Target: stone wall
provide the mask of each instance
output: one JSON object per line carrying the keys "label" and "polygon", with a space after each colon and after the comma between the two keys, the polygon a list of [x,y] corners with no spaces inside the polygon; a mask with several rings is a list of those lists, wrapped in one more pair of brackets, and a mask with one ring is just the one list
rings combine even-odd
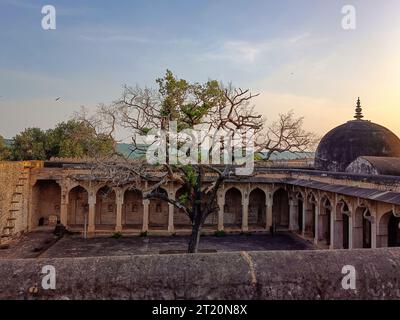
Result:
{"label": "stone wall", "polygon": [[[387,249],[363,250],[250,252],[186,255],[164,255],[108,257],[20,260],[0,260],[0,273],[2,277],[0,284],[0,299],[246,299],[400,299],[400,249]],[[46,265],[54,265],[56,272],[56,290],[44,290],[41,286],[42,277],[41,270]],[[342,268],[347,265],[355,266],[356,273],[356,290],[345,290],[342,286]],[[29,288],[39,285],[37,294],[29,294]]]}
{"label": "stone wall", "polygon": [[[24,169],[24,162],[0,162],[0,236],[3,232],[3,228],[7,226],[7,220],[10,216],[10,210],[19,204],[12,204],[13,199],[13,195],[16,191],[16,188],[19,181],[20,173],[22,173]],[[27,199],[27,195],[24,191],[20,198],[22,207],[23,208],[22,213],[17,215],[17,219],[15,223],[15,228],[12,232],[17,233],[26,230],[27,226],[27,201],[23,201]]]}

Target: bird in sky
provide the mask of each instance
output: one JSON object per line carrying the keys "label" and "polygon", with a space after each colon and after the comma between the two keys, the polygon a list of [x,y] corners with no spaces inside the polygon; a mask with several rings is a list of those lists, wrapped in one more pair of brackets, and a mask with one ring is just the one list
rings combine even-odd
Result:
{"label": "bird in sky", "polygon": [[59,101],[61,98],[62,97],[57,97],[55,100],[55,101]]}

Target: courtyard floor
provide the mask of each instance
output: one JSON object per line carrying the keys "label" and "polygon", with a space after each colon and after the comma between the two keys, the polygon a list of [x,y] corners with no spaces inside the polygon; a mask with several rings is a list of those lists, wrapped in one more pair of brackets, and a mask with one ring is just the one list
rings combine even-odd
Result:
{"label": "courtyard floor", "polygon": [[[141,237],[137,236],[123,237],[116,239],[109,237],[99,237],[84,239],[79,235],[66,235],[62,238],[58,240],[49,232],[42,231],[40,232],[34,232],[24,235],[21,239],[10,244],[9,248],[0,250],[0,259],[13,258],[11,259],[26,258],[50,258],[127,255],[169,254],[170,253],[185,253],[189,238],[186,236],[155,236]],[[254,234],[248,235],[244,234],[230,235],[229,234],[221,237],[211,236],[202,236],[200,242],[200,252],[222,252],[245,251],[291,250],[311,250],[315,248],[311,243],[302,239],[296,235],[289,233],[279,233],[274,235],[266,234]]]}

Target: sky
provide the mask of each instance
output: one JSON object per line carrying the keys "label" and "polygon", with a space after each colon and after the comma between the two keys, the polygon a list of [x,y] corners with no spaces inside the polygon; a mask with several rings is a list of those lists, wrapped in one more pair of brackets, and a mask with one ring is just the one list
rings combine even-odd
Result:
{"label": "sky", "polygon": [[[100,103],[110,103],[121,95],[123,85],[155,86],[155,79],[162,76],[168,68],[181,78],[199,82],[215,79],[260,94],[254,101],[257,111],[271,122],[281,113],[293,110],[297,116],[305,116],[305,128],[321,136],[333,127],[352,119],[357,97],[361,98],[365,118],[386,126],[400,136],[400,0],[325,1],[321,0],[128,0],[113,1],[99,0],[62,1],[0,0],[0,135],[10,138],[27,127],[51,128],[58,122],[67,120],[82,106],[93,108]],[[56,10],[56,30],[44,30],[40,24],[44,16],[41,12],[43,5],[53,5]],[[351,4],[356,10],[356,27],[353,31],[342,28],[342,7]]]}

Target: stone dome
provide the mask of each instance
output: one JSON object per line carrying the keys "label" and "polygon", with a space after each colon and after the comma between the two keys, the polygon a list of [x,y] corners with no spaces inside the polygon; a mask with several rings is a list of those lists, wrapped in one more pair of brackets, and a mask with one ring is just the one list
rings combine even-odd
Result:
{"label": "stone dome", "polygon": [[317,149],[315,157],[315,169],[325,171],[344,172],[349,164],[361,156],[390,157],[400,157],[400,140],[393,132],[382,126],[366,120],[363,120],[362,109],[358,98],[355,118],[356,120],[350,121],[333,129],[322,138]]}

